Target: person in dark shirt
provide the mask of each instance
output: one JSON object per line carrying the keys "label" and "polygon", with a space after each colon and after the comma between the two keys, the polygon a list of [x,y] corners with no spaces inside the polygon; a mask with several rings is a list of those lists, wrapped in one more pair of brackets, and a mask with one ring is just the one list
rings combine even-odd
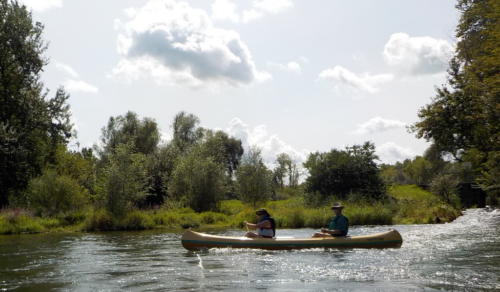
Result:
{"label": "person in dark shirt", "polygon": [[333,217],[327,229],[322,227],[321,232],[314,233],[312,237],[331,237],[346,236],[348,232],[348,227],[349,223],[348,218],[341,214],[344,207],[339,203],[335,203],[331,208],[335,213],[335,217]]}
{"label": "person in dark shirt", "polygon": [[271,238],[275,237],[275,221],[268,212],[264,209],[260,209],[256,211],[256,215],[260,218],[257,224],[250,223],[245,221],[244,224],[248,227],[257,230],[257,233],[252,232],[248,232],[244,235],[247,237],[252,237],[250,238],[256,237]]}

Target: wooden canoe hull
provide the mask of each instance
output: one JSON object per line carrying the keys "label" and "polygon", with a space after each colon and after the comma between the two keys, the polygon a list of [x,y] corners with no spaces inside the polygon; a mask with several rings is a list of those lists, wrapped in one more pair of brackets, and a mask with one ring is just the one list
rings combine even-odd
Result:
{"label": "wooden canoe hull", "polygon": [[183,235],[181,240],[183,247],[189,250],[195,250],[211,248],[249,248],[256,249],[279,250],[305,249],[312,248],[381,248],[400,247],[403,241],[399,232],[393,229],[386,232],[371,235],[339,237],[317,238],[254,238],[238,237],[218,236],[195,232],[191,230],[187,230]]}

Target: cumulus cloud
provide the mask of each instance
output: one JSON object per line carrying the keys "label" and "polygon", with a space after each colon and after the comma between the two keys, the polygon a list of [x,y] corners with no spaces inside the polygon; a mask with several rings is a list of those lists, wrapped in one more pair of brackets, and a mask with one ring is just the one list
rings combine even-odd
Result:
{"label": "cumulus cloud", "polygon": [[20,2],[28,7],[34,11],[39,12],[43,12],[49,10],[53,8],[58,8],[62,7],[62,0],[21,0]]}
{"label": "cumulus cloud", "polygon": [[93,85],[81,80],[78,80],[68,79],[63,84],[66,89],[71,92],[79,92],[92,93],[96,93],[98,92],[98,88]]}
{"label": "cumulus cloud", "polygon": [[387,82],[393,80],[394,76],[391,74],[375,74],[375,75],[367,73],[359,74],[352,72],[345,68],[341,66],[335,66],[335,67],[328,69],[322,71],[319,75],[320,79],[326,80],[334,82],[336,86],[345,86],[349,88],[353,89],[357,91],[362,91],[370,93],[374,93],[378,92],[380,85]]}
{"label": "cumulus cloud", "polygon": [[251,9],[243,11],[243,15],[242,16],[243,22],[247,22],[255,20],[260,18],[267,14],[276,14],[286,10],[294,6],[292,0],[254,0]]}
{"label": "cumulus cloud", "polygon": [[235,4],[229,0],[215,0],[211,7],[212,11],[212,18],[216,20],[227,20],[235,22],[239,22],[240,18],[239,14],[237,12],[237,8]]}
{"label": "cumulus cloud", "polygon": [[239,12],[235,3],[230,0],[215,0],[212,4],[211,8],[212,12],[212,18],[215,20],[239,22],[241,21],[245,23],[261,18],[266,15],[280,13],[294,6],[292,0],[254,0],[249,8]]}
{"label": "cumulus cloud", "polygon": [[259,81],[269,79],[271,75],[257,70],[249,50],[236,31],[216,28],[205,11],[190,7],[188,3],[171,0],[150,0],[141,8],[127,10],[128,20],[124,22],[118,20],[116,26],[119,31],[118,52],[123,58],[113,70],[111,76],[122,76],[129,79],[136,79],[141,76],[152,77],[159,81],[170,83],[184,83],[194,86],[201,86],[206,84],[223,83],[234,85],[248,84],[254,81]]}
{"label": "cumulus cloud", "polygon": [[402,161],[408,158],[412,158],[417,155],[412,149],[406,148],[400,146],[393,142],[387,142],[376,148],[376,153],[382,162],[392,164],[398,161]]}
{"label": "cumulus cloud", "polygon": [[70,66],[66,64],[56,61],[55,66],[58,70],[62,72],[67,76],[69,75],[63,85],[69,92],[74,92],[97,93],[99,91],[97,87],[84,81],[80,79],[79,74]]}
{"label": "cumulus cloud", "polygon": [[453,54],[454,49],[454,45],[445,40],[428,37],[412,37],[405,33],[393,33],[390,37],[384,48],[383,54],[386,61],[389,65],[393,66],[402,72],[413,75],[430,74],[440,73],[446,70],[450,58]]}
{"label": "cumulus cloud", "polygon": [[233,118],[230,122],[228,127],[225,131],[232,136],[241,140],[246,152],[250,147],[255,146],[262,150],[262,155],[265,163],[269,166],[273,165],[278,154],[283,153],[289,154],[299,166],[306,160],[310,151],[304,149],[300,151],[284,141],[276,135],[269,133],[266,126],[262,125],[251,127],[238,118]]}
{"label": "cumulus cloud", "polygon": [[356,131],[355,129],[354,134],[359,134],[359,135],[376,133],[398,128],[403,128],[407,125],[403,121],[384,119],[378,116],[371,119],[364,123],[358,125]]}
{"label": "cumulus cloud", "polygon": [[296,61],[291,61],[284,64],[279,63],[269,62],[268,65],[269,67],[274,68],[281,71],[289,72],[299,74],[302,72],[302,64]]}

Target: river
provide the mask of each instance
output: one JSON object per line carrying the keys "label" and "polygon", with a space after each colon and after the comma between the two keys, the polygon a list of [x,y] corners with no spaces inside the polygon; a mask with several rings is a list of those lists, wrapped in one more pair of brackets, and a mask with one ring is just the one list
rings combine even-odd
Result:
{"label": "river", "polygon": [[[45,291],[51,290],[66,291],[167,291],[189,290],[194,291],[252,291],[257,290],[280,291],[439,291],[500,290],[500,210],[470,209],[452,223],[435,225],[391,225],[403,235],[403,247],[395,249],[355,249],[335,250],[315,249],[296,251],[274,251],[227,249],[211,250],[197,253],[184,250],[180,243],[180,234],[160,232],[125,232],[0,236],[0,290]],[[350,230],[351,235],[374,233],[387,230],[390,226],[353,226]],[[302,237],[311,235],[315,231],[311,229],[280,230],[278,235]],[[240,230],[221,232],[229,235],[242,234]]]}

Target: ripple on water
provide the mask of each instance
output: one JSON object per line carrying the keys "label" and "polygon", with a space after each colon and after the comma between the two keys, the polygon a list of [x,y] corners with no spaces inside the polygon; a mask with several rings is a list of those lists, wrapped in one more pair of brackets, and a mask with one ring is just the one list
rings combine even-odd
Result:
{"label": "ripple on water", "polygon": [[[94,234],[26,236],[0,237],[0,289],[45,290],[57,289],[81,291],[96,290],[129,290],[133,291],[160,290],[226,291],[247,290],[295,291],[300,290],[329,291],[333,288],[346,291],[359,290],[364,291],[377,290],[390,291],[413,290],[458,290],[499,289],[500,261],[500,211],[488,212],[481,209],[466,210],[454,223],[435,225],[409,225],[393,226],[403,235],[404,243],[400,249],[313,249],[290,251],[270,251],[226,248],[197,252],[186,251],[180,246],[180,234],[155,232],[99,233]],[[375,233],[387,230],[390,226],[354,226],[350,231],[352,235]],[[313,232],[312,228],[295,230],[279,230],[279,236],[309,237]],[[228,235],[242,235],[238,229],[220,233]]]}

